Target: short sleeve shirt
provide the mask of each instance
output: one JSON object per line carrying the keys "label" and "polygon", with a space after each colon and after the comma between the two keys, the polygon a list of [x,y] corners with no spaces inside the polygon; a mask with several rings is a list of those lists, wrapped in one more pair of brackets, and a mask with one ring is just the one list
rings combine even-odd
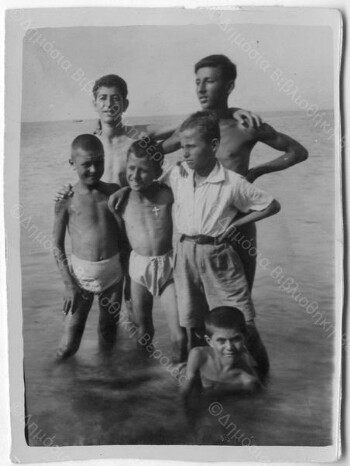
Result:
{"label": "short sleeve shirt", "polygon": [[170,185],[173,191],[175,202],[175,221],[177,229],[181,234],[194,235],[200,234],[215,237],[221,235],[239,212],[247,213],[252,210],[259,211],[265,209],[273,201],[273,197],[250,183],[242,176],[230,170],[225,169],[218,161],[206,179],[195,186],[194,181],[194,171],[189,168],[187,164],[183,164],[188,176],[184,176],[179,166],[174,167],[162,177],[162,181]]}

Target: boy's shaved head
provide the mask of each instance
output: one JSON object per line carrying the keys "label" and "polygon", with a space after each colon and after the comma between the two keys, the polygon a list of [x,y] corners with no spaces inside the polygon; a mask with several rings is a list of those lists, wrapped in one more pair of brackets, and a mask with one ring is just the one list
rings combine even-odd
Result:
{"label": "boy's shaved head", "polygon": [[191,115],[184,121],[180,127],[180,132],[190,129],[197,129],[207,142],[211,142],[214,138],[220,140],[220,132],[219,121],[216,116],[212,113],[205,111],[200,111]]}
{"label": "boy's shaved head", "polygon": [[104,152],[103,145],[99,138],[93,135],[89,134],[82,134],[74,139],[71,145],[71,150],[72,158],[74,159],[77,149],[81,149],[87,152],[93,152],[100,155],[104,156]]}
{"label": "boy's shaved head", "polygon": [[247,333],[246,332],[246,325],[244,316],[242,312],[236,308],[227,306],[223,306],[214,309],[208,313],[205,318],[205,324],[206,334],[210,337],[213,333],[215,328],[228,329],[234,329],[238,331],[243,334]]}
{"label": "boy's shaved head", "polygon": [[115,87],[119,90],[123,98],[126,99],[128,93],[127,84],[124,79],[117,75],[111,74],[103,76],[97,80],[96,81],[92,90],[95,99],[96,99],[98,90],[99,88],[104,87],[108,88]]}
{"label": "boy's shaved head", "polygon": [[214,68],[218,68],[221,70],[223,79],[226,81],[235,81],[237,74],[237,70],[236,66],[229,58],[224,55],[211,55],[202,59],[195,64],[195,74],[200,68],[209,67]]}

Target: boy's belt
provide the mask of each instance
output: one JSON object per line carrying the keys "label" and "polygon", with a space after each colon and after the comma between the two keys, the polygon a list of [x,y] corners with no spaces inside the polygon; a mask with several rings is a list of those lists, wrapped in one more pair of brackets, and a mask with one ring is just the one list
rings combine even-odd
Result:
{"label": "boy's belt", "polygon": [[184,234],[182,234],[180,238],[180,242],[186,241],[190,241],[199,244],[203,245],[207,244],[214,245],[222,244],[226,242],[226,240],[220,240],[219,237],[214,237],[203,235],[197,235],[191,236]]}

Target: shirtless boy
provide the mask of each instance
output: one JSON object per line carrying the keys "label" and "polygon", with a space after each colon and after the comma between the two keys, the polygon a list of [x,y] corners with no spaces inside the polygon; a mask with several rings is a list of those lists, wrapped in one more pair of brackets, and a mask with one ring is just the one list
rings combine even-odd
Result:
{"label": "shirtless boy", "polygon": [[206,340],[209,346],[193,348],[189,354],[186,370],[186,379],[181,388],[182,394],[186,403],[190,400],[192,394],[198,393],[198,389],[202,391],[212,390],[223,393],[252,392],[261,386],[256,363],[249,353],[246,347],[246,340],[247,332],[245,320],[242,312],[235,308],[225,307],[218,307],[206,315],[205,322]]}
{"label": "shirtless boy", "polygon": [[[115,342],[122,294],[123,275],[120,263],[120,246],[118,241],[122,236],[117,222],[108,208],[107,201],[110,195],[120,188],[117,184],[108,184],[101,181],[104,170],[104,153],[102,143],[96,136],[86,134],[76,137],[72,144],[70,163],[77,173],[79,180],[73,187],[73,196],[56,202],[54,229],[55,258],[65,286],[63,311],[66,315],[64,334],[57,353],[58,359],[65,359],[76,353],[79,348],[85,325],[95,294],[98,295],[100,316],[99,321],[99,342],[102,349],[111,349]],[[71,239],[71,269],[68,265],[65,249],[65,237],[67,229]]]}
{"label": "shirtless boy", "polygon": [[[119,204],[117,214],[121,216],[125,224],[126,233],[132,249],[129,264],[129,274],[131,278],[131,297],[134,320],[138,327],[138,342],[140,349],[144,348],[143,342],[151,343],[154,335],[154,329],[152,317],[153,298],[159,295],[168,323],[173,349],[173,362],[180,362],[186,359],[186,330],[180,327],[179,323],[173,274],[173,257],[172,238],[173,230],[171,210],[174,200],[171,190],[166,186],[155,181],[162,174],[163,155],[160,151],[153,153],[143,139],[133,143],[129,149],[127,157],[127,180],[131,189],[124,196],[123,201]],[[155,143],[151,143],[151,147],[157,147]]]}
{"label": "shirtless boy", "polygon": [[[300,144],[289,136],[278,132],[265,122],[261,126],[244,123],[244,114],[240,113],[241,119],[237,119],[238,114],[228,106],[228,99],[235,86],[235,82],[237,74],[236,66],[225,55],[212,55],[202,59],[195,65],[196,83],[196,92],[202,109],[213,112],[219,120],[221,140],[216,156],[224,167],[246,177],[247,181],[252,182],[262,175],[282,170],[305,160],[308,155],[307,150]],[[256,255],[252,252],[256,250],[256,229],[255,222],[240,228],[236,236],[237,240],[233,240],[233,244],[239,254],[243,264],[250,290],[253,284],[256,266]],[[249,169],[251,151],[259,141],[276,150],[285,152],[274,160]],[[181,144],[178,128],[172,136],[163,142],[163,151],[167,153],[180,149]],[[240,246],[242,238],[250,241],[251,247],[245,249]],[[254,117],[250,122],[260,121]],[[249,117],[249,111],[246,116]]]}
{"label": "shirtless boy", "polygon": [[[141,132],[135,127],[123,124],[123,114],[127,109],[129,105],[127,84],[123,78],[117,75],[111,74],[97,79],[92,89],[93,97],[93,105],[99,118],[97,127],[94,133],[103,143],[105,155],[105,170],[102,180],[108,182],[117,183],[121,186],[127,186],[126,173],[126,162],[128,149],[135,140],[139,139],[147,134],[150,138],[163,139],[173,134],[174,128],[165,128],[154,125],[150,125],[145,128],[145,132]],[[55,196],[55,201],[72,195],[70,184],[61,188]],[[235,118],[243,124],[246,119],[250,117],[250,113],[240,109],[235,109]]]}

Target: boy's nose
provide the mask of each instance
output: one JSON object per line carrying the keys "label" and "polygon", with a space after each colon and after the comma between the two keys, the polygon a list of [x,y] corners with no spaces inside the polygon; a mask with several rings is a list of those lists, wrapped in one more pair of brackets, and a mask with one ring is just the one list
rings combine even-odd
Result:
{"label": "boy's nose", "polygon": [[199,84],[198,86],[198,90],[201,94],[202,93],[205,91],[205,83],[203,82]]}
{"label": "boy's nose", "polygon": [[93,165],[91,165],[89,169],[90,173],[95,173],[96,171],[96,167]]}
{"label": "boy's nose", "polygon": [[225,346],[225,349],[228,351],[233,351],[234,347],[234,346],[231,342],[227,342]]}
{"label": "boy's nose", "polygon": [[112,108],[113,107],[115,103],[113,99],[111,98],[107,100],[107,102],[108,108]]}

